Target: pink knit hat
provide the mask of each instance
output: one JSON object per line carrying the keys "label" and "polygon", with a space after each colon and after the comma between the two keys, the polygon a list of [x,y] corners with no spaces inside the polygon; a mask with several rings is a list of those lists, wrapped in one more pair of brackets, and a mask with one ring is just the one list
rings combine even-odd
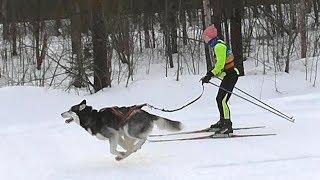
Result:
{"label": "pink knit hat", "polygon": [[217,30],[214,25],[213,23],[211,26],[207,27],[204,31],[202,37],[203,35],[203,40],[207,43],[212,39],[217,37]]}

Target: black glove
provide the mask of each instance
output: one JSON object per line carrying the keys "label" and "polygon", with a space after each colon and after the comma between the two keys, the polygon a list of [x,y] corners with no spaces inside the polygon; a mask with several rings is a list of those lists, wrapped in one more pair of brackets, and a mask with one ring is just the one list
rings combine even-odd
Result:
{"label": "black glove", "polygon": [[205,76],[201,78],[202,84],[207,83],[209,83],[210,79],[214,76],[212,72],[210,71],[208,72],[207,72],[206,76]]}

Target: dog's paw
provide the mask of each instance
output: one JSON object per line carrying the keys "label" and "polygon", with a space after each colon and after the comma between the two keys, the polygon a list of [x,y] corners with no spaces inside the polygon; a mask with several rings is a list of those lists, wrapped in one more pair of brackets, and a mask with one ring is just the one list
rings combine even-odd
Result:
{"label": "dog's paw", "polygon": [[114,158],[118,161],[119,161],[125,158],[126,153],[121,151],[119,152],[118,152],[116,157]]}
{"label": "dog's paw", "polygon": [[122,151],[118,152],[118,154],[115,158],[115,160],[119,161],[127,157],[127,156],[126,152],[120,152]]}
{"label": "dog's paw", "polygon": [[115,158],[116,161],[120,161],[124,159],[123,157],[117,156]]}

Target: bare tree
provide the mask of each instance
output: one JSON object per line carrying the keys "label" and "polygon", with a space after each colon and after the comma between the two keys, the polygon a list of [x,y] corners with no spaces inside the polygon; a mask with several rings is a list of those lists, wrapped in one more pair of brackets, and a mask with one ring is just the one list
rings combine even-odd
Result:
{"label": "bare tree", "polygon": [[244,75],[243,58],[242,38],[242,29],[241,25],[242,17],[241,12],[243,7],[242,6],[240,2],[238,8],[236,8],[235,7],[233,16],[231,18],[231,42],[233,51],[235,58],[235,62],[236,66],[239,70],[240,71],[240,75],[242,76]]}
{"label": "bare tree", "polygon": [[[211,15],[210,0],[204,0],[202,1],[203,5],[202,14],[203,25],[203,29],[204,29],[210,25],[211,25],[212,20],[211,19]],[[209,71],[212,67],[212,63],[211,54],[209,48],[206,44],[204,44],[206,59],[207,71]]]}
{"label": "bare tree", "polygon": [[133,71],[134,67],[133,66],[133,49],[134,51],[133,42],[133,37],[130,33],[130,25],[129,21],[127,17],[120,16],[118,17],[113,19],[112,23],[113,25],[113,32],[111,36],[112,44],[112,46],[115,50],[118,56],[120,62],[127,65],[127,70],[128,74],[127,79],[127,84],[128,86],[129,79],[133,77]]}
{"label": "bare tree", "polygon": [[74,67],[75,71],[75,75],[72,84],[76,87],[78,88],[85,87],[85,84],[83,79],[85,74],[84,69],[84,65],[83,61],[84,59],[82,56],[82,51],[81,30],[81,26],[80,7],[79,0],[72,0],[72,5],[73,13],[71,17],[71,33],[72,53],[72,59],[73,63],[72,64]]}
{"label": "bare tree", "polygon": [[301,0],[300,5],[300,19],[299,17],[300,24],[299,28],[300,32],[301,44],[301,58],[306,58],[307,54],[307,18],[306,20],[307,14],[307,9],[306,5],[307,1],[305,0]]}
{"label": "bare tree", "polygon": [[110,54],[112,53],[110,48],[107,47],[108,42],[108,38],[106,28],[102,4],[102,0],[93,0],[91,1],[92,13],[92,25],[93,43],[94,63],[93,61],[94,77],[94,88],[96,92],[106,87],[111,87],[111,61]]}

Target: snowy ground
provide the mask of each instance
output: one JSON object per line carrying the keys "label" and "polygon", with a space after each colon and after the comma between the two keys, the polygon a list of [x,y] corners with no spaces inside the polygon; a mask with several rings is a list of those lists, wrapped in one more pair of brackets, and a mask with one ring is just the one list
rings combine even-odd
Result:
{"label": "snowy ground", "polygon": [[[274,76],[249,75],[240,79],[238,86],[269,103],[285,113],[295,116],[296,123],[292,124],[235,97],[230,100],[234,127],[266,125],[265,129],[245,131],[237,133],[277,133],[277,136],[234,139],[191,141],[187,142],[153,143],[146,143],[141,150],[121,162],[116,162],[109,152],[109,143],[97,140],[75,124],[66,125],[59,114],[78,102],[87,98],[87,103],[97,108],[115,105],[129,105],[147,102],[153,105],[169,109],[179,107],[198,95],[202,91],[199,82],[200,76],[183,76],[180,82],[174,81],[175,77],[165,78],[146,77],[131,84],[129,88],[115,87],[93,95],[78,95],[66,93],[58,90],[30,87],[8,87],[0,89],[1,108],[0,133],[0,180],[51,180],[74,179],[82,180],[87,179],[169,179],[228,179],[267,180],[281,179],[300,180],[304,179],[313,180],[320,180],[320,145],[319,140],[320,92],[319,88],[313,88],[311,83],[304,81],[304,73],[295,70],[291,75],[279,74],[278,87],[281,93],[274,92]],[[218,119],[218,115],[215,103],[216,88],[207,84],[204,96],[197,102],[191,106],[179,112],[173,113],[161,113],[157,111],[146,110],[184,123],[186,131],[206,127]],[[153,133],[161,133],[156,128]]]}

